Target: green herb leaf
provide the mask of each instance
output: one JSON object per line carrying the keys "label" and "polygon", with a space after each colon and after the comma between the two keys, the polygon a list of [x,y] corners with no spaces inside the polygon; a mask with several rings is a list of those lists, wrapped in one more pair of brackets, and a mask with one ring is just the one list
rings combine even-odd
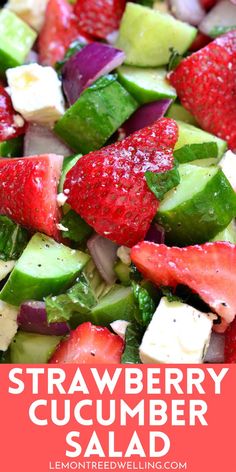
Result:
{"label": "green herb leaf", "polygon": [[76,242],[81,244],[85,242],[90,237],[93,232],[93,229],[76,213],[72,210],[70,210],[63,218],[60,223],[66,228],[68,228],[68,231],[63,231],[62,234],[64,238],[68,238]]}
{"label": "green herb leaf", "polygon": [[20,256],[25,248],[29,239],[29,236],[27,230],[23,228],[19,225],[15,223],[10,219],[6,216],[0,216],[0,259],[5,261],[10,260],[17,260]]}
{"label": "green herb leaf", "polygon": [[172,71],[173,70],[179,65],[183,58],[183,56],[174,48],[172,47],[168,50],[170,50],[170,55],[169,62],[167,68],[168,71]]}
{"label": "green herb leaf", "polygon": [[231,25],[229,26],[216,26],[210,31],[209,35],[211,38],[215,38],[223,34],[227,33],[231,31],[236,30],[236,25]]}
{"label": "green herb leaf", "polygon": [[78,52],[81,51],[86,44],[78,40],[74,40],[70,45],[63,59],[62,60],[57,62],[55,66],[55,68],[58,74],[60,74],[64,65],[70,57],[71,57]]}
{"label": "green herb leaf", "polygon": [[218,156],[218,147],[216,143],[214,142],[206,142],[204,143],[199,143],[187,145],[185,145],[181,148],[175,151],[174,152],[174,156],[176,160],[180,163],[186,163],[199,159],[217,158]]}
{"label": "green herb leaf", "polygon": [[136,311],[135,316],[136,321],[142,326],[145,327],[149,324],[155,311],[155,304],[152,298],[146,289],[140,285],[134,282],[132,282],[132,287],[135,300],[139,309]]}
{"label": "green herb leaf", "polygon": [[135,321],[133,321],[133,322],[129,324],[126,330],[125,339],[125,348],[121,361],[122,364],[140,364],[141,362],[139,355],[139,347],[141,343],[144,332],[144,329]]}
{"label": "green herb leaf", "polygon": [[172,288],[164,286],[160,288],[164,297],[166,297],[169,302],[174,302],[178,301],[179,302],[183,302],[183,299],[173,293]]}
{"label": "green herb leaf", "polygon": [[168,171],[161,173],[156,173],[149,171],[145,172],[145,177],[149,188],[153,193],[155,196],[159,201],[163,200],[164,197],[167,192],[178,185],[180,182],[180,175],[178,171],[177,166],[174,167],[174,168]]}

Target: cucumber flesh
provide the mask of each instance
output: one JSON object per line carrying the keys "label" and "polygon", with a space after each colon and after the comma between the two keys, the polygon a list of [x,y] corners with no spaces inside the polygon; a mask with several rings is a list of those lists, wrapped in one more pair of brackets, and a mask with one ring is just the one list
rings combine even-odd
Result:
{"label": "cucumber flesh", "polygon": [[183,106],[178,103],[173,103],[168,110],[166,116],[175,120],[181,121],[194,126],[198,127],[198,124],[195,119],[193,115],[186,110]]}
{"label": "cucumber flesh", "polygon": [[134,319],[134,315],[137,309],[134,298],[132,290],[130,287],[123,287],[118,285],[114,285],[111,291],[107,295],[102,298],[98,304],[92,309],[91,316],[93,323],[100,325],[108,325],[117,319],[122,320],[130,321]]}
{"label": "cucumber flesh", "polygon": [[66,176],[69,171],[78,161],[82,156],[82,154],[77,154],[79,155],[68,156],[64,158],[63,163],[60,181],[59,183],[58,190],[60,193],[63,192],[63,188]]}
{"label": "cucumber flesh", "polygon": [[[226,150],[227,145],[225,141],[213,135],[193,126],[183,122],[176,120],[179,128],[179,137],[175,147],[175,151],[182,149],[184,146],[188,145],[188,146],[192,145],[208,143],[216,143],[218,148],[218,159],[222,157]],[[208,156],[209,157],[215,157],[213,156]]]}
{"label": "cucumber flesh", "polygon": [[14,260],[4,261],[0,260],[0,281],[4,280],[7,275],[13,270],[15,263],[15,261]]}
{"label": "cucumber flesh", "polygon": [[236,227],[235,220],[231,220],[233,221],[221,232],[216,235],[212,240],[213,242],[216,241],[222,241],[229,242],[233,244],[236,244]]}
{"label": "cucumber flesh", "polygon": [[18,331],[10,346],[10,353],[11,363],[18,364],[44,364],[48,362],[55,350],[61,339],[61,337],[48,335],[42,335],[30,333],[26,333],[22,331]]}
{"label": "cucumber flesh", "polygon": [[129,267],[126,263],[125,265],[120,259],[115,265],[114,268],[115,273],[123,286],[129,286],[130,284],[130,265]]}
{"label": "cucumber flesh", "polygon": [[31,239],[14,268],[7,282],[0,293],[0,299],[16,306],[27,300],[40,300],[49,295],[55,295],[64,291],[73,283],[77,276],[89,259],[89,255],[77,250],[73,250],[40,233],[36,233]]}
{"label": "cucumber flesh", "polygon": [[175,90],[169,83],[166,78],[167,73],[166,70],[161,68],[157,69],[151,68],[146,69],[136,68],[138,67],[121,66],[118,70],[118,78],[122,85],[135,97],[138,102],[142,104],[166,98],[175,99],[177,95]]}
{"label": "cucumber flesh", "polygon": [[203,167],[186,164],[181,164],[179,170],[181,179],[178,187],[168,192],[161,204],[157,216],[157,220],[165,229],[167,243],[183,246],[193,244],[203,243],[211,239],[222,230],[226,228],[236,213],[236,195],[227,179],[221,170],[217,167]]}
{"label": "cucumber flesh", "polygon": [[117,43],[117,47],[125,51],[126,57],[125,63],[131,65],[150,67],[162,66],[168,64],[170,55],[170,48],[174,48],[181,54],[186,52],[196,36],[197,30],[188,24],[177,20],[169,14],[161,13],[160,11],[152,9],[136,4],[128,2],[121,22]]}

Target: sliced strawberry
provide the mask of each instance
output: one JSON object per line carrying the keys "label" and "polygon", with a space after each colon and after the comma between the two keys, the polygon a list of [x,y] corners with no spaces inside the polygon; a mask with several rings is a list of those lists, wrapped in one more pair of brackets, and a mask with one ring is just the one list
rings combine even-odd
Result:
{"label": "sliced strawberry", "polygon": [[202,5],[206,10],[210,10],[217,2],[217,0],[200,0]]}
{"label": "sliced strawberry", "polygon": [[77,0],[75,7],[75,12],[79,20],[79,25],[82,30],[87,33],[93,36],[104,39],[111,33],[119,28],[120,21],[125,8],[126,0]]}
{"label": "sliced strawberry", "polygon": [[39,231],[54,237],[58,236],[57,224],[60,220],[60,213],[57,203],[57,188],[61,172],[63,157],[52,154],[39,156],[9,159],[7,158],[0,159],[0,179],[1,183],[0,200],[0,214],[8,216],[18,223],[30,229]]}
{"label": "sliced strawberry", "polygon": [[236,109],[235,105],[236,87],[236,30],[223,35],[218,38],[207,46],[183,60],[175,70],[170,74],[170,82],[176,89],[179,97],[184,107],[193,114],[203,129],[214,134],[226,140],[232,149],[236,149]]}
{"label": "sliced strawberry", "polygon": [[77,327],[75,330],[71,331],[70,336],[65,340],[60,343],[50,361],[50,363],[67,363],[90,364],[115,364],[120,363],[122,354],[124,347],[124,342],[120,336],[111,333],[107,328],[92,325],[90,322],[85,322]]}
{"label": "sliced strawberry", "polygon": [[21,135],[25,132],[26,128],[26,124],[23,118],[18,114],[14,111],[10,97],[3,87],[0,86],[0,141],[3,141],[11,139]]}
{"label": "sliced strawberry", "polygon": [[145,173],[148,170],[158,173],[173,168],[173,149],[178,136],[178,129],[176,124],[172,119],[164,118],[157,121],[151,126],[138,131],[124,140],[82,157],[67,175],[64,188],[68,195],[68,202],[74,210],[80,214],[98,233],[116,242],[130,247],[139,241],[143,240],[149,228],[151,222],[157,211],[158,202],[146,184]]}
{"label": "sliced strawberry", "polygon": [[218,314],[228,323],[232,322],[236,314],[236,273],[233,268],[236,266],[236,245],[224,242],[207,243],[202,245],[190,246],[185,248],[169,247],[146,242],[143,242],[131,249],[131,259],[144,276],[160,286],[164,285],[174,287],[180,284],[188,286],[195,292]]}
{"label": "sliced strawberry", "polygon": [[201,49],[207,45],[212,41],[212,38],[200,32],[198,32],[198,33],[192,44],[190,48],[190,51],[193,52],[197,51]]}
{"label": "sliced strawberry", "polygon": [[70,44],[76,39],[80,39],[84,42],[87,42],[85,36],[81,33],[78,25],[78,21],[74,13],[72,7],[67,0],[49,0],[47,7],[44,25],[40,33],[39,40],[39,51],[40,63],[44,65],[53,65],[58,61],[62,60]]}
{"label": "sliced strawberry", "polygon": [[228,363],[236,363],[236,317],[233,322],[230,325],[225,334],[225,362]]}

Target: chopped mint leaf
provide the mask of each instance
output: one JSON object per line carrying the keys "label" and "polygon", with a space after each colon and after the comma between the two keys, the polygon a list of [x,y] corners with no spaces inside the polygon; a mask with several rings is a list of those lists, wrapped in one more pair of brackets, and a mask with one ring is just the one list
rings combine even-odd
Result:
{"label": "chopped mint leaf", "polygon": [[166,297],[169,302],[174,302],[178,301],[179,302],[183,302],[183,299],[173,293],[172,289],[169,287],[163,287],[165,286],[161,287],[160,286],[163,296]]}
{"label": "chopped mint leaf", "polygon": [[62,234],[64,238],[68,238],[75,242],[82,244],[83,243],[90,237],[93,232],[93,230],[77,213],[72,210],[70,210],[63,218],[60,223],[66,228],[68,228],[68,231],[63,231]]}
{"label": "chopped mint leaf", "polygon": [[[93,291],[90,286],[88,279],[86,278],[84,274],[81,274],[77,280],[77,283],[73,286],[64,294],[56,296],[50,296],[45,299],[47,318],[49,323],[64,321],[69,321],[75,313],[79,313],[81,315],[88,315],[97,302],[97,298],[95,296]],[[81,322],[85,321],[87,317],[81,316]]]}
{"label": "chopped mint leaf", "polygon": [[137,268],[133,263],[131,263],[130,270],[130,280],[132,280],[136,282],[140,282],[143,278],[142,275]]}
{"label": "chopped mint leaf", "polygon": [[125,339],[125,348],[121,361],[122,364],[140,364],[141,362],[139,355],[139,347],[141,343],[144,332],[144,329],[135,321],[133,321],[133,322],[129,324],[126,330]]}
{"label": "chopped mint leaf", "polygon": [[155,2],[155,0],[139,0],[134,3],[138,3],[144,6],[152,8]]}
{"label": "chopped mint leaf", "polygon": [[0,216],[0,259],[5,261],[10,260],[17,260],[20,256],[25,248],[29,239],[29,236],[27,230],[23,228],[19,225],[15,223],[10,219],[6,216]]}
{"label": "chopped mint leaf", "polygon": [[175,151],[174,152],[174,156],[176,160],[180,163],[186,163],[199,159],[217,158],[218,156],[218,147],[216,143],[217,142],[206,142],[204,143],[198,143],[194,144],[186,145],[179,149]]}
{"label": "chopped mint leaf", "polygon": [[155,196],[159,201],[163,200],[164,197],[167,192],[178,185],[180,182],[180,175],[176,165],[174,168],[168,171],[160,173],[156,173],[149,171],[145,172],[145,177],[149,188],[153,193]]}
{"label": "chopped mint leaf", "polygon": [[183,56],[174,48],[172,47],[168,50],[170,50],[170,55],[169,62],[167,68],[168,71],[172,71],[173,70],[179,65],[183,58]]}
{"label": "chopped mint leaf", "polygon": [[236,30],[236,25],[231,25],[229,26],[216,26],[210,31],[209,35],[211,38],[215,38],[223,34],[227,33],[231,31]]}
{"label": "chopped mint leaf", "polygon": [[150,322],[155,311],[155,304],[152,298],[146,289],[140,285],[134,282],[132,282],[132,287],[135,300],[139,309],[135,314],[135,318],[138,324],[139,324],[144,327],[146,327]]}

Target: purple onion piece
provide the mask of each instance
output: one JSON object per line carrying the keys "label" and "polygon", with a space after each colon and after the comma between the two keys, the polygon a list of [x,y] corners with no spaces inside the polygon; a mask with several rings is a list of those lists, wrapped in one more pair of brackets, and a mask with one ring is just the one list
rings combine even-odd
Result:
{"label": "purple onion piece", "polygon": [[224,363],[225,336],[224,334],[220,334],[213,332],[212,331],[210,342],[210,344],[205,357],[204,362],[211,363]]}
{"label": "purple onion piece", "polygon": [[21,305],[17,320],[19,326],[23,331],[41,334],[46,335],[50,335],[63,336],[69,333],[70,329],[68,323],[64,322],[52,323],[48,324],[47,319],[47,315],[44,302],[34,301],[27,301]]}
{"label": "purple onion piece", "polygon": [[152,223],[146,235],[145,240],[146,241],[152,242],[158,244],[164,244],[165,242],[165,232],[163,227],[156,223]]}
{"label": "purple onion piece", "polygon": [[155,121],[163,117],[171,104],[173,100],[169,99],[161,100],[145,104],[135,111],[133,115],[123,124],[122,128],[127,136],[147,126],[150,126]]}
{"label": "purple onion piece", "polygon": [[70,105],[74,104],[79,97],[82,91],[91,85],[96,80],[103,75],[107,74],[121,65],[125,58],[124,52],[109,45],[102,43],[93,42],[84,47],[82,50],[78,52],[69,59],[64,66],[62,72],[62,80],[64,92]]}
{"label": "purple onion piece", "polygon": [[171,12],[177,19],[195,26],[198,26],[203,19],[206,13],[201,4],[200,0],[168,0],[169,7]]}
{"label": "purple onion piece", "polygon": [[117,258],[117,253],[118,245],[113,242],[112,241],[101,236],[96,234],[89,239],[87,243],[87,246],[89,250],[93,260],[100,274],[105,281],[109,284],[113,284],[116,280],[116,276],[114,270],[114,265]]}
{"label": "purple onion piece", "polygon": [[43,126],[35,124],[29,124],[25,135],[24,142],[24,156],[29,156],[45,154],[51,153],[66,156],[72,155],[72,152],[65,144],[61,142],[53,132],[49,129]]}
{"label": "purple onion piece", "polygon": [[231,2],[228,0],[223,0],[216,4],[207,14],[199,26],[200,31],[206,35],[211,36],[215,28],[220,27],[230,27],[236,26],[236,2]]}

